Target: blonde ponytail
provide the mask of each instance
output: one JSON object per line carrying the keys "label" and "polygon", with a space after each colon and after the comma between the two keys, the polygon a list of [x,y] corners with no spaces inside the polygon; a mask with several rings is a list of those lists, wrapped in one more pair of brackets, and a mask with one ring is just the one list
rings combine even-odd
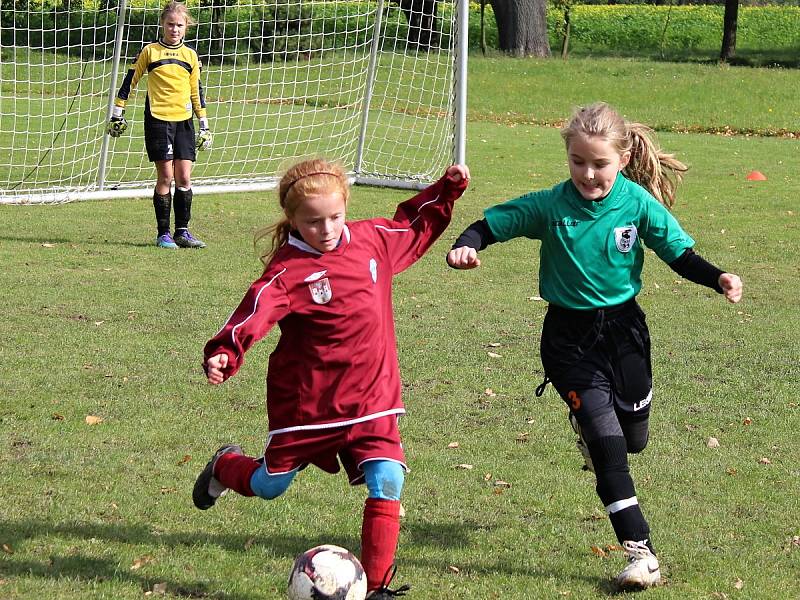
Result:
{"label": "blonde ponytail", "polygon": [[665,153],[655,143],[653,130],[640,123],[628,123],[627,125],[631,156],[628,164],[623,170],[624,175],[645,188],[657,199],[669,209],[674,205],[677,186],[682,181],[683,175],[688,169],[686,165],[675,158],[674,154]]}

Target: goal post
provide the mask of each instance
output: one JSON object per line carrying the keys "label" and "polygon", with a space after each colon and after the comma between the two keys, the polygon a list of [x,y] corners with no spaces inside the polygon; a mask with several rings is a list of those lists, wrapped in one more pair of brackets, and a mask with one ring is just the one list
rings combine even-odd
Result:
{"label": "goal post", "polygon": [[[356,184],[420,189],[439,177],[450,162],[466,162],[466,89],[468,0],[193,0],[186,3],[196,24],[188,29],[186,43],[196,49],[203,65],[201,79],[213,136],[213,148],[199,153],[191,178],[197,193],[270,189],[293,160],[319,155],[342,162]],[[0,34],[0,204],[53,203],[77,200],[150,196],[156,176],[144,150],[143,127],[146,78],[132,92],[125,111],[130,126],[122,137],[110,139],[105,130],[110,107],[125,74],[140,49],[160,36],[158,24],[162,0],[3,0]]]}

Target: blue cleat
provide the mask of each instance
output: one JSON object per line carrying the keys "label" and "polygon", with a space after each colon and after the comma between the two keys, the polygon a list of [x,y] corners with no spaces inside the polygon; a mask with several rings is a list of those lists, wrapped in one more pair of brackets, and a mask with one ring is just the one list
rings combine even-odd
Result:
{"label": "blue cleat", "polygon": [[177,249],[178,246],[173,239],[169,232],[168,232],[161,235],[156,238],[156,246],[161,248],[172,249]]}

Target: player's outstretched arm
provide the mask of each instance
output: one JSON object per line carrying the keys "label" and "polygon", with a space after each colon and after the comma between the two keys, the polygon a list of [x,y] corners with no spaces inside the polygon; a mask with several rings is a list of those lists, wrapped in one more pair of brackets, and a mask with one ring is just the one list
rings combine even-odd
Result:
{"label": "player's outstretched arm", "polygon": [[732,303],[738,303],[742,297],[743,284],[739,276],[731,273],[724,273],[719,276],[718,281],[719,285],[728,301]]}
{"label": "player's outstretched arm", "polygon": [[208,384],[217,385],[224,381],[224,376],[223,371],[228,365],[228,354],[221,353],[216,355],[209,357],[204,364],[204,368],[207,376]]}
{"label": "player's outstretched arm", "polygon": [[465,246],[452,249],[448,252],[446,259],[450,266],[457,269],[470,269],[478,267],[481,263],[477,251],[473,248]]}

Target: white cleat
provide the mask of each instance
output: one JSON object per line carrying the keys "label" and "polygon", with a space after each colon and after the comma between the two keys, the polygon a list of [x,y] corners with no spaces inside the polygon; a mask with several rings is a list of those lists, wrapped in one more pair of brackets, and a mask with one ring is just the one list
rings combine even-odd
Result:
{"label": "white cleat", "polygon": [[583,456],[585,463],[583,469],[594,473],[594,469],[593,464],[588,447],[586,444],[582,435],[580,427],[573,413],[570,411],[569,416],[570,423],[574,431],[578,437],[576,441],[576,446]]}
{"label": "white cleat", "polygon": [[659,565],[657,558],[644,543],[633,541],[623,541],[623,547],[628,559],[628,564],[617,577],[616,581],[618,586],[624,590],[642,590],[659,584],[661,580]]}

